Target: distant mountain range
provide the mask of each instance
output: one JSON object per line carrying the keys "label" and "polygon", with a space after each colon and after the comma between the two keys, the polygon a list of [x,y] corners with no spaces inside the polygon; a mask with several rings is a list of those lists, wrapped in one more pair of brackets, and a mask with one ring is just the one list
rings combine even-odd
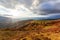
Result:
{"label": "distant mountain range", "polygon": [[12,19],[7,17],[0,16],[0,28],[7,27],[9,27],[11,25],[12,21]]}
{"label": "distant mountain range", "polygon": [[0,16],[0,23],[2,22],[6,23],[4,22],[10,22],[11,20],[11,18]]}
{"label": "distant mountain range", "polygon": [[[54,13],[54,15],[50,15],[47,17],[28,17],[16,19],[14,20],[49,20],[60,19],[60,14],[55,15]],[[44,14],[44,16],[45,16],[45,15]]]}
{"label": "distant mountain range", "polygon": [[36,20],[49,20],[60,19],[60,15],[52,15],[48,17],[34,17],[31,19]]}
{"label": "distant mountain range", "polygon": [[[56,19],[60,19],[60,14],[55,14],[51,15],[53,14],[50,15],[49,13],[48,17],[31,17],[19,18],[14,19],[2,16],[0,16],[0,22],[5,22],[3,23],[7,22],[11,22],[14,21],[12,22],[18,21],[29,20],[49,20]],[[43,15],[46,16],[48,15]]]}
{"label": "distant mountain range", "polygon": [[[28,31],[37,30],[38,32],[38,28],[40,30],[44,27],[45,28],[46,27],[50,28],[48,27],[60,27],[60,19],[56,19],[58,20],[29,20],[19,21],[15,23],[11,26],[8,27],[10,28],[4,28],[1,30],[13,30],[14,31],[18,30],[23,31]],[[56,26],[56,24],[57,24],[57,25]]]}
{"label": "distant mountain range", "polygon": [[[13,19],[6,17],[0,16],[0,28],[7,27],[11,27],[15,26],[15,24],[16,22],[20,22],[21,27],[23,25],[28,21],[29,23],[29,20],[51,20],[60,19],[60,15],[52,15],[49,17],[32,17],[28,18],[30,17],[25,18]],[[15,23],[12,23],[12,19],[13,20]],[[27,21],[24,21],[25,20]],[[17,24],[18,24],[19,23],[17,23]]]}

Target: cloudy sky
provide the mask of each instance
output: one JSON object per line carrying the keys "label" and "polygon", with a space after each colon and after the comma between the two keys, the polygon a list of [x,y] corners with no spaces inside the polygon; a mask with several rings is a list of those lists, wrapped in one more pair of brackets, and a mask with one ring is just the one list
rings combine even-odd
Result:
{"label": "cloudy sky", "polygon": [[[0,0],[0,16],[11,17],[12,18],[16,18],[29,17],[47,17],[52,15],[50,14],[55,14],[53,15],[58,14],[60,15],[60,7],[59,9],[60,5],[60,1],[58,0],[48,0],[50,1],[46,0]],[[49,15],[48,16],[48,14],[49,14]]]}

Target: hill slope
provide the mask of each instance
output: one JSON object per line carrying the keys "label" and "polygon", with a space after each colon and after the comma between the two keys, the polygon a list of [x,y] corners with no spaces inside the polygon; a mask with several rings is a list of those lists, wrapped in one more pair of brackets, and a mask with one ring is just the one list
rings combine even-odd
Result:
{"label": "hill slope", "polygon": [[14,23],[14,25],[10,28],[4,28],[0,30],[0,40],[8,40],[6,39],[11,40],[60,40],[60,19],[56,19],[58,20],[31,20],[25,21],[21,21]]}

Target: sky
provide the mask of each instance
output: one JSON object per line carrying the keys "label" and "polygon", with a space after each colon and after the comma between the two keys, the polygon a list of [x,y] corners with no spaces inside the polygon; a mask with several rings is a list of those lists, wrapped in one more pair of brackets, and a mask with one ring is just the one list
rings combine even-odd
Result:
{"label": "sky", "polygon": [[60,15],[60,11],[59,13],[60,9],[60,0],[48,0],[50,1],[46,0],[0,0],[0,16],[8,17],[13,18],[18,18],[31,17],[45,17],[54,16],[50,14],[55,14],[53,15],[57,14]]}

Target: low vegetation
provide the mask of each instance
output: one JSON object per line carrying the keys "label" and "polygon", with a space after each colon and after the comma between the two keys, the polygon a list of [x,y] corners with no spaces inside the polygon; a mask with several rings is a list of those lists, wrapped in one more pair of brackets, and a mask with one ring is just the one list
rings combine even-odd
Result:
{"label": "low vegetation", "polygon": [[23,23],[21,25],[21,22],[17,22],[14,24],[13,25],[11,28],[4,28],[0,29],[0,40],[60,40],[60,19],[56,20],[30,20],[27,22],[28,21],[24,22],[22,20]]}

